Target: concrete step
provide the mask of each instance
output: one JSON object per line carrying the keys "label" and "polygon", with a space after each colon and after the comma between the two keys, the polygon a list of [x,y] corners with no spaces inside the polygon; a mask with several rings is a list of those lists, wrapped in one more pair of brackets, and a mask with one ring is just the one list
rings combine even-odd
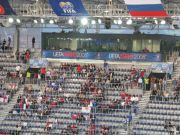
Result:
{"label": "concrete step", "polygon": [[151,91],[146,91],[142,97],[140,103],[139,101],[139,106],[140,108],[137,116],[136,114],[134,118],[133,116],[132,126],[131,124],[130,130],[128,134],[129,135],[131,135],[133,132],[133,128],[139,120],[140,117],[142,113],[146,107],[149,101],[149,96],[150,98]]}
{"label": "concrete step", "polygon": [[9,112],[13,107],[16,103],[17,101],[17,99],[21,92],[22,93],[24,89],[24,87],[20,86],[19,88],[19,92],[18,90],[17,92],[10,101],[4,108],[3,110],[0,110],[0,123],[2,123],[2,122],[8,114]]}

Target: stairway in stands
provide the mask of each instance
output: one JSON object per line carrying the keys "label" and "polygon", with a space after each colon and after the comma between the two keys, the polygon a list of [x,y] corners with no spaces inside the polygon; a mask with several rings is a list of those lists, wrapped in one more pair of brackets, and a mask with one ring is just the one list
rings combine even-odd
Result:
{"label": "stairway in stands", "polygon": [[133,129],[136,124],[139,120],[139,119],[143,112],[145,110],[150,99],[151,91],[145,91],[145,92],[140,101],[139,100],[139,104],[138,107],[139,105],[138,114],[136,115],[132,115],[134,116],[133,119],[132,124],[129,131],[129,134],[132,134]]}
{"label": "stairway in stands", "polygon": [[[162,99],[165,97],[161,97],[160,100],[156,99],[152,100],[149,99],[151,93],[149,91],[144,94],[146,95],[142,96],[146,98],[144,99],[143,97],[141,103],[138,104],[144,109],[141,109],[140,114],[135,117],[133,121],[133,123],[130,134],[133,135],[149,134],[160,135],[169,135],[169,133],[167,129],[165,131],[164,127],[164,123],[167,119],[169,122],[169,120],[174,124],[179,124],[179,117],[180,111],[179,113],[180,105],[179,107],[180,103],[179,101],[172,100],[175,98],[171,95],[168,100]],[[172,78],[174,78],[178,79],[180,76],[180,57],[179,57],[175,66],[175,70],[172,76]],[[169,79],[167,83],[168,84],[167,89],[167,90],[172,92],[172,80]],[[177,135],[180,135],[180,134],[177,133]]]}
{"label": "stairway in stands", "polygon": [[7,105],[2,109],[4,110],[0,110],[0,125],[2,122],[11,110],[16,103],[18,98],[18,96],[23,94],[24,86],[23,85],[19,85],[21,86],[17,88],[20,89],[16,92],[17,93],[13,95],[13,97],[8,104],[9,105]]}
{"label": "stairway in stands", "polygon": [[168,91],[172,91],[172,80],[173,79],[175,78],[178,80],[180,76],[180,57],[178,57],[177,61],[174,67],[175,68],[173,74],[172,75],[172,79],[167,79],[167,89]]}
{"label": "stairway in stands", "polygon": [[175,70],[172,77],[175,78],[173,77],[178,78],[180,77],[180,56],[179,58],[178,56],[177,63],[175,66]]}
{"label": "stairway in stands", "polygon": [[[0,88],[1,98],[2,100],[4,96],[4,100],[4,101],[1,100],[0,105],[0,123],[2,122],[10,110],[12,109],[16,102],[19,95],[23,93],[23,89],[25,89],[19,83],[19,78],[17,78],[15,77],[16,73],[16,66],[21,66],[21,71],[26,69],[24,67],[25,65],[16,60],[15,61],[15,57],[13,53],[14,52],[8,51],[10,52],[3,52],[5,53],[0,52],[0,80],[2,87]],[[7,101],[9,102],[3,102],[7,99],[9,100]],[[8,72],[11,77],[6,77],[8,76]],[[6,94],[6,99],[5,99],[4,95],[5,96]],[[7,97],[8,95],[8,98]]]}

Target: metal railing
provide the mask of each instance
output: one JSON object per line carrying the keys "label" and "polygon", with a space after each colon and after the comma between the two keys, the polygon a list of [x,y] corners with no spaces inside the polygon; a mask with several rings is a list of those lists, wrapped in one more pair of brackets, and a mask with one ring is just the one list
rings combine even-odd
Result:
{"label": "metal railing", "polygon": [[[130,17],[130,15],[128,13],[127,6],[124,4],[103,5],[101,4],[84,4],[85,7],[90,15],[90,16],[95,17]],[[19,16],[32,17],[47,17],[45,16],[52,17],[57,17],[55,13],[53,11],[51,7],[48,3],[43,4],[39,3],[31,4],[17,4],[13,3],[13,8]],[[169,16],[176,16],[176,17],[180,16],[180,4],[178,3],[172,3],[170,4],[165,4],[164,6],[166,11],[168,12]],[[60,18],[66,19],[66,17],[62,17]]]}

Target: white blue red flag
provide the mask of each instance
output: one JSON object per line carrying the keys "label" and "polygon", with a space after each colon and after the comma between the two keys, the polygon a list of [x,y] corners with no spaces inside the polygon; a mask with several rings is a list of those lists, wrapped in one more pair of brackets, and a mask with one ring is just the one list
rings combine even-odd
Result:
{"label": "white blue red flag", "polygon": [[125,0],[125,4],[126,4],[128,9],[131,16],[140,17],[167,17],[168,15],[164,9],[163,5],[161,1],[162,0]]}

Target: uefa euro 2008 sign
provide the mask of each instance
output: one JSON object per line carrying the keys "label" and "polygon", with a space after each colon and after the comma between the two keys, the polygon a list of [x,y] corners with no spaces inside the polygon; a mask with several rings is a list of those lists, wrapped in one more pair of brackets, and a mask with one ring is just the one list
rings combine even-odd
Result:
{"label": "uefa euro 2008 sign", "polygon": [[85,59],[98,60],[102,60],[119,61],[143,61],[156,62],[160,62],[161,60],[161,54],[157,53],[135,53],[117,52],[86,52],[68,51],[58,51],[46,50],[42,52],[42,57],[45,58],[62,59]]}

